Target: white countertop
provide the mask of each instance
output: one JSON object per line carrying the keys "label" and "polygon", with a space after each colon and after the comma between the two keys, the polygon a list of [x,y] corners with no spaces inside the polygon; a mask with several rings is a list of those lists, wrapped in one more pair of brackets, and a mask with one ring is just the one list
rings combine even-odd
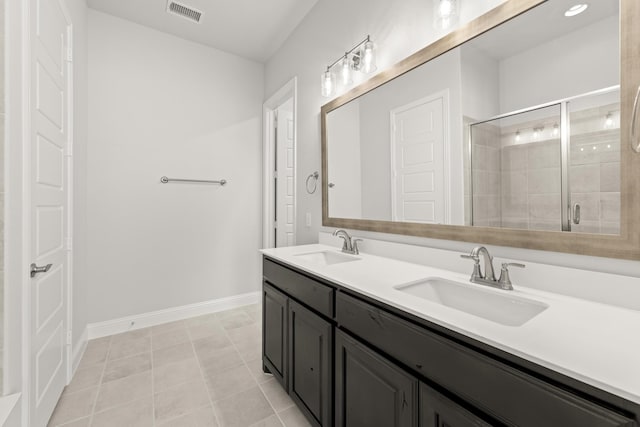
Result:
{"label": "white countertop", "polygon": [[[295,255],[319,251],[340,251],[334,247],[318,244],[261,250],[263,254],[414,315],[583,382],[640,405],[640,312],[514,285],[515,291],[506,291],[469,283],[469,275],[362,253],[358,256],[361,260],[324,266],[301,259]],[[394,286],[434,276],[462,282],[495,292],[518,296],[549,304],[548,308],[521,326],[506,326],[399,291]]]}

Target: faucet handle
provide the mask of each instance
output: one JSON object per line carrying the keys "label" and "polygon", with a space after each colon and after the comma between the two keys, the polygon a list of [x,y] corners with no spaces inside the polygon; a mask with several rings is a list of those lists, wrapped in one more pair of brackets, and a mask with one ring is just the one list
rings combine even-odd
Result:
{"label": "faucet handle", "polygon": [[465,254],[461,254],[460,257],[462,258],[474,260],[475,263],[479,263],[480,261],[479,257],[478,255],[474,255],[470,254],[470,255]]}
{"label": "faucet handle", "polygon": [[359,242],[363,241],[363,239],[357,238],[352,238],[352,250],[354,255],[358,255],[359,254],[359,250],[358,243]]}
{"label": "faucet handle", "polygon": [[511,282],[508,268],[511,267],[525,268],[525,264],[519,263],[502,263],[502,267],[500,277],[498,280],[498,282],[501,288],[507,290],[513,290],[512,282]]}

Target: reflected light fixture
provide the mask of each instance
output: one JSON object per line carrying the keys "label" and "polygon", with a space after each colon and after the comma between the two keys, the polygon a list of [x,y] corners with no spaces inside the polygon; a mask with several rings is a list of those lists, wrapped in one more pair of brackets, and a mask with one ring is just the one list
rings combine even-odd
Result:
{"label": "reflected light fixture", "polygon": [[555,124],[554,124],[552,133],[554,137],[559,135],[559,127],[557,123]]}
{"label": "reflected light fixture", "polygon": [[565,11],[564,16],[567,17],[572,17],[577,15],[585,11],[586,11],[589,6],[587,3],[579,3],[581,4],[576,4],[572,6],[567,10]]}
{"label": "reflected light fixture", "polygon": [[434,21],[436,28],[442,29],[446,29],[454,25],[457,21],[459,14],[459,4],[461,0],[434,0]]}
{"label": "reflected light fixture", "polygon": [[330,65],[327,68],[321,77],[321,94],[325,97],[330,97],[335,95],[337,87],[336,80],[336,76],[332,69],[339,64],[339,82],[342,87],[347,87],[353,83],[353,71],[362,72],[366,74],[370,73],[376,70],[375,46],[368,35],[366,38]]}
{"label": "reflected light fixture", "polygon": [[521,138],[520,135],[520,131],[518,131],[520,130],[516,131],[515,136],[515,141],[518,142],[519,142]]}
{"label": "reflected light fixture", "polygon": [[605,118],[605,128],[612,128],[613,126],[613,116],[611,112],[608,112]]}

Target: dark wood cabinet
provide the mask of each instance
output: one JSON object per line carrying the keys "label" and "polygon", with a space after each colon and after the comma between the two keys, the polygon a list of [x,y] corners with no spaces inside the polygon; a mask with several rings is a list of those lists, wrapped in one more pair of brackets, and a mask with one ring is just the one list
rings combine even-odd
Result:
{"label": "dark wood cabinet", "polygon": [[289,344],[289,394],[311,421],[318,426],[330,426],[332,421],[333,331],[333,325],[316,314],[293,301],[289,301],[289,328],[288,340]]}
{"label": "dark wood cabinet", "polygon": [[281,384],[287,390],[287,338],[288,299],[286,295],[264,282],[263,287],[263,362],[265,366]]}
{"label": "dark wood cabinet", "polygon": [[491,425],[454,402],[448,399],[441,394],[422,383],[420,389],[420,427],[490,427]]}
{"label": "dark wood cabinet", "polygon": [[418,425],[417,414],[418,381],[398,367],[391,363],[341,331],[336,331],[336,355],[335,400],[336,410],[335,427],[369,427],[374,426],[397,427],[413,427]]}

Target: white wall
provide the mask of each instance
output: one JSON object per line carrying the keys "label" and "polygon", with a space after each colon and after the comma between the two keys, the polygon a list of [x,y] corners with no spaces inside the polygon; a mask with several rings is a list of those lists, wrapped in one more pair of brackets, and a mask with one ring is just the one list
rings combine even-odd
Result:
{"label": "white wall", "polygon": [[[418,0],[354,0],[347,2],[336,0],[323,0],[317,4],[279,50],[266,64],[265,92],[268,97],[293,77],[298,76],[298,155],[299,180],[303,179],[314,170],[319,170],[321,164],[319,115],[321,105],[329,101],[320,95],[320,73],[351,46],[369,33],[378,46],[378,69],[383,70],[435,40],[438,36],[432,25],[432,3]],[[491,247],[494,255],[557,265],[630,275],[640,278],[640,262],[629,261],[501,247]],[[308,195],[304,192],[298,191],[298,206],[299,218],[304,218],[306,213],[312,213],[312,227],[306,227],[303,221],[298,220],[298,244],[316,242],[321,225],[321,194]],[[475,243],[447,241],[377,233],[356,232],[357,235],[395,242],[403,242],[459,251],[468,251]],[[502,2],[502,0],[479,0],[462,2],[462,14],[461,25]],[[304,183],[300,181],[298,187],[304,189]],[[355,80],[354,85],[363,81]]]}
{"label": "white wall", "polygon": [[[91,276],[89,295],[89,321],[94,322],[256,291],[260,286],[261,200],[261,107],[264,93],[262,65],[95,11],[89,11],[89,156],[88,167],[89,269]],[[178,178],[228,179],[226,187],[190,184],[159,184],[162,175]]]}
{"label": "white wall", "polygon": [[543,44],[500,61],[500,101],[501,113],[508,112],[615,85],[620,84],[619,55],[619,31],[618,18],[613,16],[580,29],[550,42]]}
{"label": "white wall", "polygon": [[327,115],[327,134],[331,143],[327,148],[329,163],[328,171],[329,177],[329,182],[336,185],[329,189],[329,216],[343,218],[362,218],[362,196],[363,192],[361,166],[362,162],[361,151],[361,133],[360,100],[355,100],[332,112]]}
{"label": "white wall", "polygon": [[500,75],[499,62],[477,48],[471,43],[467,43],[460,48],[462,85],[462,111],[464,116],[477,120],[481,120],[498,115],[500,110]]}

